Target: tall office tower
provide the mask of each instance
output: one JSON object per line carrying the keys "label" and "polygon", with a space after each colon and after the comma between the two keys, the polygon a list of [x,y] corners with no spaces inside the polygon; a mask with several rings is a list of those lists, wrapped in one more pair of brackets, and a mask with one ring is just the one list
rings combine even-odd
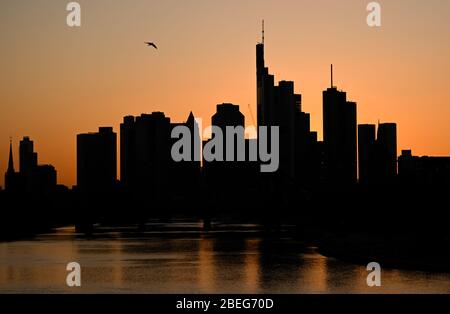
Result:
{"label": "tall office tower", "polygon": [[259,169],[257,162],[249,161],[249,151],[250,145],[258,144],[254,141],[246,140],[244,128],[245,126],[245,117],[240,111],[238,105],[228,104],[217,105],[216,113],[212,116],[211,123],[222,131],[223,137],[223,143],[220,143],[216,137],[218,135],[213,135],[212,139],[204,142],[204,154],[211,149],[214,154],[219,157],[218,149],[222,148],[223,161],[216,160],[210,161],[203,159],[203,167],[205,176],[208,198],[215,204],[225,210],[241,210],[249,206],[253,197],[250,194],[256,183],[256,176]]}
{"label": "tall office tower", "polygon": [[120,180],[123,186],[128,188],[132,186],[132,184],[136,183],[136,151],[135,128],[135,117],[131,116],[126,116],[120,126]]}
{"label": "tall office tower", "polygon": [[309,114],[302,112],[301,104],[302,102],[302,95],[294,93],[294,83],[290,81],[280,81],[277,87],[275,84],[275,77],[269,73],[269,69],[265,66],[264,51],[265,47],[264,40],[264,27],[263,29],[262,42],[256,45],[257,89],[257,105],[258,127],[265,126],[269,127],[274,126],[279,127],[280,135],[279,141],[280,159],[278,174],[289,182],[296,182],[302,185],[311,185],[318,180],[320,164],[317,138],[317,134],[310,130]]}
{"label": "tall office tower", "polygon": [[274,87],[274,105],[271,114],[271,122],[270,126],[279,126],[280,160],[279,169],[279,173],[284,177],[292,179],[295,177],[295,154],[296,150],[295,146],[296,142],[295,125],[295,117],[296,108],[301,102],[301,95],[294,94],[294,83],[290,81],[280,81],[278,86]]}
{"label": "tall office tower", "polygon": [[[188,159],[176,162],[172,159],[170,165],[170,193],[172,202],[176,202],[180,208],[193,209],[198,205],[199,190],[200,186],[201,164],[201,141],[199,125],[195,119],[194,115],[191,111],[186,121],[182,123],[171,123],[171,130],[179,126],[186,127],[190,130],[190,145],[189,149],[190,155]],[[175,138],[170,141],[170,150],[179,139]]]}
{"label": "tall office tower", "polygon": [[117,155],[116,151],[117,145],[117,136],[113,131],[112,127],[100,127],[98,133],[77,134],[77,186],[81,192],[107,192],[115,188],[117,177]]}
{"label": "tall office tower", "polygon": [[358,135],[359,177],[359,183],[366,185],[374,183],[376,172],[376,126],[371,124],[365,124],[363,125],[358,125]]}
{"label": "tall office tower", "polygon": [[[150,114],[142,114],[138,117],[126,116],[120,126],[121,182],[127,191],[134,195],[136,201],[149,205],[165,206],[168,200],[175,200],[186,203],[193,200],[193,194],[197,192],[200,179],[201,157],[201,143],[199,127],[192,112],[185,123],[171,123],[170,118],[161,112],[154,112]],[[190,131],[191,136],[190,159],[176,162],[172,159],[171,153],[172,145],[180,139],[171,139],[171,131],[178,126],[186,126]]]}
{"label": "tall office tower", "polygon": [[267,125],[267,111],[265,103],[266,103],[266,93],[267,87],[265,88],[266,84],[266,80],[267,70],[265,67],[264,54],[264,43],[259,43],[256,47],[256,56],[257,78],[257,122],[258,126]]}
{"label": "tall office tower", "polygon": [[[325,173],[326,181],[330,183],[354,184],[357,180],[357,107],[356,103],[347,101],[345,92],[339,91],[333,84],[333,79],[332,80],[331,87],[323,92],[323,129]],[[333,70],[331,70],[332,76],[333,77]]]}
{"label": "tall office tower", "polygon": [[162,201],[167,191],[167,187],[170,181],[169,176],[170,165],[172,161],[170,144],[171,142],[171,127],[170,118],[165,116],[164,112],[154,112],[151,114],[143,114],[135,119],[135,160],[136,166],[134,175],[137,181],[136,185],[140,191],[156,198],[160,201]]}
{"label": "tall office tower", "polygon": [[318,184],[320,176],[320,164],[321,158],[319,152],[319,148],[317,138],[317,132],[312,132],[310,126],[310,114],[302,111],[302,98],[300,94],[295,94],[294,127],[294,150],[295,152],[294,161],[295,181],[300,185],[306,187],[310,187]]}
{"label": "tall office tower", "polygon": [[19,163],[20,173],[24,175],[30,175],[30,174],[33,170],[33,169],[37,167],[37,153],[34,152],[34,145],[33,141],[31,141],[29,137],[25,137],[20,141],[19,148]]}
{"label": "tall office tower", "polygon": [[378,125],[377,140],[377,162],[378,166],[377,169],[378,179],[380,183],[392,183],[395,178],[397,174],[397,127],[395,123],[384,123]]}
{"label": "tall office tower", "polygon": [[[244,132],[245,124],[245,119],[244,115],[240,111],[238,105],[228,104],[230,103],[226,103],[217,105],[216,113],[212,117],[211,122],[213,126],[217,126],[222,130],[223,138],[223,157],[224,161],[230,158],[235,161],[238,161],[238,149],[245,153],[245,130]],[[233,138],[229,138],[227,135],[227,127],[242,127],[239,129],[235,129],[235,132],[233,132]],[[234,143],[233,147],[227,147],[227,143]],[[231,153],[230,148],[233,149]],[[244,144],[240,146],[239,144]],[[229,155],[227,159],[227,154]]]}
{"label": "tall office tower", "polygon": [[265,67],[264,52],[264,34],[263,37],[263,42],[256,44],[256,55],[257,77],[257,120],[258,126],[266,126],[275,125],[273,119],[272,120],[273,115],[274,103],[274,76],[269,73],[269,69]]}

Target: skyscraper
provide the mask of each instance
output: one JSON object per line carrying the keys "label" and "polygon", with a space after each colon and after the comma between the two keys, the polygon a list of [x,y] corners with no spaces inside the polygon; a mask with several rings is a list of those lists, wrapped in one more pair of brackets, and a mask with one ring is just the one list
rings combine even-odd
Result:
{"label": "skyscraper", "polygon": [[271,124],[271,119],[270,121],[271,114],[271,110],[273,99],[274,76],[269,74],[268,70],[265,66],[264,53],[264,43],[259,43],[256,47],[257,73],[257,120],[258,126],[267,126]]}
{"label": "skyscraper", "polygon": [[120,180],[123,186],[128,188],[136,183],[136,150],[135,127],[135,116],[126,116],[123,121],[120,125]]}
{"label": "skyscraper", "polygon": [[24,175],[29,175],[33,169],[37,166],[38,161],[37,160],[37,153],[34,152],[34,142],[29,139],[31,138],[27,137],[25,137],[20,141],[19,150],[19,161],[20,173]]}
{"label": "skyscraper", "polygon": [[274,102],[272,105],[272,109],[271,126],[279,126],[280,136],[280,160],[279,171],[282,176],[291,179],[295,179],[295,152],[296,136],[295,129],[296,107],[301,101],[301,95],[294,93],[294,82],[290,81],[280,81],[278,86],[274,87]]}
{"label": "skyscraper", "polygon": [[[191,111],[185,123],[171,123],[170,119],[162,112],[154,112],[150,114],[142,114],[136,117],[130,116],[125,117],[120,127],[121,181],[129,196],[142,204],[151,200],[153,205],[168,206],[170,200],[188,203],[193,199],[200,182],[200,169],[201,165],[200,156],[201,143],[199,127]],[[172,146],[178,139],[171,139],[172,130],[178,126],[185,126],[190,130],[191,136],[191,160],[176,162],[172,159],[171,152]]]}
{"label": "skyscraper", "polygon": [[124,122],[121,125],[121,141],[120,145],[121,159],[121,179],[122,183],[125,187],[142,196],[150,196],[161,199],[164,198],[164,194],[170,181],[169,177],[171,160],[170,150],[171,138],[171,127],[170,118],[165,116],[164,112],[154,112],[150,114],[142,114],[136,117],[129,116],[124,118]]}
{"label": "skyscraper", "polygon": [[310,130],[309,115],[303,112],[301,107],[302,99],[301,94],[295,94],[294,82],[290,81],[280,81],[277,87],[275,84],[275,77],[269,73],[269,69],[265,66],[264,51],[265,47],[264,40],[264,28],[262,42],[256,45],[257,87],[257,105],[258,127],[279,127],[280,159],[278,174],[281,177],[287,182],[295,182],[304,184],[314,179],[320,175],[316,170],[318,162],[317,155],[317,139]]}
{"label": "skyscraper", "polygon": [[[211,118],[212,125],[218,127],[222,130],[223,138],[223,158],[224,160],[228,159],[227,154],[228,149],[232,149],[234,152],[229,151],[230,156],[234,161],[238,161],[238,154],[237,150],[240,149],[245,153],[245,147],[239,147],[239,143],[245,145],[245,140],[244,142],[245,134],[244,130],[245,124],[245,119],[244,115],[240,111],[238,105],[229,104],[228,102],[223,104],[217,105],[217,109],[215,114]],[[242,127],[237,129],[233,136],[235,138],[228,138],[227,131],[227,127]],[[227,142],[234,143],[234,147],[227,147]]]}
{"label": "skyscraper", "polygon": [[[200,187],[201,163],[201,141],[199,125],[195,119],[194,115],[191,111],[185,123],[171,123],[171,130],[178,126],[188,127],[190,134],[190,159],[176,162],[172,159],[170,161],[170,180],[171,200],[174,205],[184,209],[192,209],[197,210],[200,195],[199,191]],[[170,148],[179,139],[175,139],[171,139]]]}
{"label": "skyscraper", "polygon": [[357,117],[357,103],[347,101],[346,92],[340,91],[334,86],[332,81],[331,87],[323,92],[323,133],[325,165],[325,173],[326,181],[330,183],[355,184],[357,179]]}
{"label": "skyscraper", "polygon": [[112,190],[116,186],[117,172],[116,133],[114,133],[112,127],[100,127],[98,133],[89,133],[77,135],[77,186],[80,191],[89,193],[98,192],[107,192]]}
{"label": "skyscraper", "polygon": [[378,125],[377,140],[377,165],[378,163],[377,172],[378,176],[381,183],[392,183],[395,178],[397,174],[397,125],[394,123],[384,123]]}
{"label": "skyscraper", "polygon": [[359,163],[359,182],[365,185],[373,183],[375,178],[376,172],[376,125],[371,124],[358,125],[358,141]]}
{"label": "skyscraper", "polygon": [[[205,177],[207,193],[209,201],[216,206],[228,211],[241,210],[250,206],[253,194],[251,194],[255,187],[258,170],[258,162],[250,160],[249,150],[251,145],[258,145],[254,140],[245,139],[245,117],[240,111],[238,105],[226,103],[217,105],[217,109],[211,120],[212,125],[218,127],[221,131],[223,138],[222,142],[218,141],[216,137],[221,135],[213,135],[212,139],[204,142],[204,152],[211,149],[216,158],[221,155],[223,160],[203,160],[203,166]],[[219,149],[223,154],[217,153]],[[214,148],[210,147],[214,144]]]}

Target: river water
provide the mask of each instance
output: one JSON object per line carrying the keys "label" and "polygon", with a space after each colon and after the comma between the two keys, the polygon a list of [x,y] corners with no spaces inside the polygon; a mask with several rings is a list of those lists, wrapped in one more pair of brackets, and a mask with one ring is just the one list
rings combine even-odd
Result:
{"label": "river water", "polygon": [[[450,274],[391,269],[382,269],[382,287],[368,288],[366,281],[368,272],[364,266],[356,265],[323,256],[315,248],[288,237],[275,239],[264,237],[251,231],[234,235],[232,231],[222,234],[212,232],[208,234],[194,230],[201,225],[193,222],[192,226],[183,225],[182,232],[171,230],[129,234],[118,229],[88,238],[76,234],[73,228],[61,228],[55,233],[39,235],[33,239],[0,243],[0,293],[450,293]],[[66,284],[66,264],[77,261],[81,266],[81,287],[69,288]]]}

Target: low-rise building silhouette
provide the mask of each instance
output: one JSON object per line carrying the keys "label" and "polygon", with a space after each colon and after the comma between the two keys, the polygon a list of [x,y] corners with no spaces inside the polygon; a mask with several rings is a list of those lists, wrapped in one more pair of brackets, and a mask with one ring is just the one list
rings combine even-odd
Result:
{"label": "low-rise building silhouette", "polygon": [[433,186],[446,187],[450,186],[450,157],[414,156],[413,155],[411,150],[403,150],[401,155],[398,159],[398,173],[401,184],[409,186],[413,185],[426,186]]}
{"label": "low-rise building silhouette", "polygon": [[57,173],[55,168],[51,165],[38,165],[38,155],[34,150],[34,143],[27,135],[20,141],[19,148],[19,172],[15,172],[12,147],[12,141],[10,141],[10,147],[8,167],[5,177],[5,189],[8,191],[15,192],[41,194],[54,192],[57,185]]}

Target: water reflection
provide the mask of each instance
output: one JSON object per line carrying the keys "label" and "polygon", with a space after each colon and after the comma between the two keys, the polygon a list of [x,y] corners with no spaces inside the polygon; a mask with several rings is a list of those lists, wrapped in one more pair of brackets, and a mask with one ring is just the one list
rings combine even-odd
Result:
{"label": "water reflection", "polygon": [[[240,236],[193,233],[188,235],[144,234],[130,236],[124,233],[109,233],[89,239],[82,238],[67,230],[61,230],[58,234],[42,235],[34,240],[0,243],[0,292],[6,293],[17,292],[39,293],[68,292],[85,293],[132,292],[153,293],[401,293],[405,292],[424,293],[450,293],[450,275],[410,271],[382,269],[382,288],[369,288],[366,284],[367,271],[364,267],[346,263],[320,255],[315,248],[292,239],[279,239],[259,237],[254,235]],[[82,287],[74,289],[65,286],[67,262],[78,261],[82,267]]]}

